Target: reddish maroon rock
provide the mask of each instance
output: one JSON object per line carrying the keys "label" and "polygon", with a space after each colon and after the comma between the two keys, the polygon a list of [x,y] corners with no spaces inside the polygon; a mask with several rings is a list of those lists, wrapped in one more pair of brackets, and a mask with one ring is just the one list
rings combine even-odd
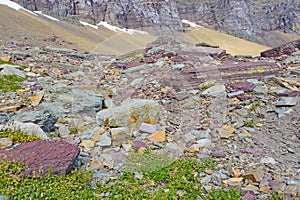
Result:
{"label": "reddish maroon rock", "polygon": [[78,155],[80,150],[76,146],[63,141],[33,141],[31,142],[23,143],[15,148],[10,150],[0,149],[0,159],[4,160],[5,159],[11,160],[19,162],[24,162],[28,165],[22,173],[27,175],[31,175],[35,172],[41,172],[41,175],[45,175],[49,169],[52,174],[59,175],[65,174],[70,172]]}
{"label": "reddish maroon rock", "polygon": [[284,55],[290,55],[300,49],[300,40],[296,40],[274,48],[267,50],[263,52],[261,52],[261,56],[264,57],[278,57]]}
{"label": "reddish maroon rock", "polygon": [[255,86],[253,83],[249,82],[239,82],[234,84],[233,83],[233,88],[236,90],[241,90],[245,92],[249,92],[254,91],[252,90],[256,87]]}

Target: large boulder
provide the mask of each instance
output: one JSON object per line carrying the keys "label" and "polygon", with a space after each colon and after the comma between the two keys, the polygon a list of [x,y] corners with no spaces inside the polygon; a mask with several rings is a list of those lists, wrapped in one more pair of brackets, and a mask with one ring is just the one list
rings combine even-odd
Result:
{"label": "large boulder", "polygon": [[133,128],[137,130],[142,122],[143,123],[156,124],[161,107],[158,102],[153,100],[134,99],[127,101],[123,102],[120,106],[109,109],[102,110],[97,113],[96,119],[98,124],[102,126],[117,127],[128,127]]}
{"label": "large boulder", "polygon": [[33,123],[39,125],[43,131],[48,132],[50,132],[54,130],[54,125],[57,121],[59,119],[55,116],[54,116],[52,112],[48,110],[41,110],[37,111],[32,111],[24,112],[20,114],[14,116],[11,118],[15,121],[18,121],[26,123]]}
{"label": "large boulder", "polygon": [[42,176],[47,173],[49,169],[51,173],[57,175],[61,175],[70,172],[80,151],[76,146],[63,141],[33,141],[31,142],[23,143],[15,148],[10,150],[0,149],[0,160],[7,159],[13,161],[26,163],[26,167],[22,173],[27,175],[31,175],[35,173],[40,172]]}

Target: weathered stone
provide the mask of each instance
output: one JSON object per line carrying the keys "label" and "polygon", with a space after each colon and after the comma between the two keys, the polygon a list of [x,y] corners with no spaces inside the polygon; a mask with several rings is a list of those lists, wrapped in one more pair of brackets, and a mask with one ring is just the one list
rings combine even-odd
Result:
{"label": "weathered stone", "polygon": [[149,133],[153,133],[157,132],[157,125],[149,124],[145,123],[141,123],[140,127],[139,128],[140,131],[142,132]]}
{"label": "weathered stone", "polygon": [[235,132],[235,128],[231,126],[224,125],[221,130],[220,137],[223,138],[228,138],[232,136],[233,136],[234,132]]}
{"label": "weathered stone", "polygon": [[265,164],[270,164],[275,165],[276,163],[275,159],[271,157],[265,157],[261,159],[260,163]]}
{"label": "weathered stone", "polygon": [[91,150],[95,145],[95,141],[94,143],[92,140],[82,140],[80,144],[78,145],[83,148],[85,152],[87,152]]}
{"label": "weathered stone", "polygon": [[300,49],[300,40],[296,40],[291,42],[290,42],[286,44],[282,45],[281,46],[270,49],[263,52],[261,52],[261,56],[264,57],[277,57],[283,55],[290,55],[294,52],[295,52]]}
{"label": "weathered stone", "polygon": [[115,107],[110,109],[106,109],[98,112],[96,118],[98,124],[103,126],[116,127],[126,127],[126,126],[138,129],[141,123],[145,123],[154,124],[158,121],[158,115],[161,109],[157,101],[149,100],[134,99],[122,103],[121,106]]}
{"label": "weathered stone", "polygon": [[166,135],[165,131],[161,130],[160,131],[156,131],[158,132],[151,134],[152,135],[148,136],[148,140],[152,141],[153,142],[165,142],[166,140]]}
{"label": "weathered stone", "polygon": [[276,103],[274,104],[279,107],[282,106],[293,106],[297,105],[298,99],[297,97],[283,97]]}
{"label": "weathered stone", "polygon": [[21,113],[12,117],[12,119],[18,121],[26,123],[30,122],[38,125],[42,128],[43,131],[48,132],[53,131],[54,129],[54,124],[57,122],[58,118],[51,113],[53,112],[46,110],[42,110],[38,111],[30,111]]}
{"label": "weathered stone", "polygon": [[203,96],[208,97],[217,97],[224,96],[226,91],[225,85],[216,85],[214,86],[213,86],[207,89],[203,92],[202,93]]}
{"label": "weathered stone", "polygon": [[15,148],[10,150],[0,150],[0,159],[6,159],[13,160],[19,162],[25,162],[27,166],[21,173],[30,175],[39,172],[43,175],[47,173],[49,169],[52,174],[61,175],[70,172],[76,159],[79,154],[79,149],[75,146],[66,142],[62,141],[33,141],[20,144],[20,145]]}
{"label": "weathered stone", "polygon": [[4,68],[0,71],[0,76],[3,75],[15,75],[19,77],[24,78],[26,77],[26,74],[22,71],[16,68],[16,66],[6,64],[2,64],[0,68]]}
{"label": "weathered stone", "polygon": [[236,90],[241,90],[245,92],[249,92],[253,91],[253,90],[255,87],[254,83],[250,82],[240,82],[233,84],[233,88]]}
{"label": "weathered stone", "polygon": [[244,190],[242,193],[242,200],[255,200],[256,197],[254,191],[250,190]]}
{"label": "weathered stone", "polygon": [[0,149],[3,148],[8,148],[12,146],[13,145],[12,141],[8,138],[0,138]]}
{"label": "weathered stone", "polygon": [[100,138],[99,142],[96,143],[98,146],[105,147],[111,146],[112,142],[112,138],[108,132],[103,133],[100,137]]}
{"label": "weathered stone", "polygon": [[41,129],[39,125],[32,123],[25,123],[17,121],[13,121],[10,123],[4,124],[0,124],[0,130],[5,130],[7,129],[12,131],[19,130],[29,135],[33,135],[38,137],[42,139],[43,140],[47,140],[49,139],[45,132]]}
{"label": "weathered stone", "polygon": [[243,151],[243,152],[253,154],[255,156],[260,156],[262,154],[261,150],[260,150],[256,148],[246,147]]}
{"label": "weathered stone", "polygon": [[131,144],[133,148],[137,150],[142,147],[147,148],[148,147],[147,144],[142,141],[138,140],[134,140],[134,142],[133,140]]}
{"label": "weathered stone", "polygon": [[228,97],[231,98],[244,94],[244,91],[235,91],[237,92],[232,92],[227,94]]}
{"label": "weathered stone", "polygon": [[210,154],[214,157],[217,158],[222,158],[226,157],[226,153],[224,152],[218,151],[214,151]]}
{"label": "weathered stone", "polygon": [[243,178],[246,179],[250,180],[254,182],[259,182],[263,179],[263,175],[264,175],[262,171],[256,170],[255,171],[251,171],[243,175]]}
{"label": "weathered stone", "polygon": [[127,141],[127,140],[131,139],[131,132],[129,128],[127,127],[121,127],[117,128],[111,128],[110,130],[112,141],[113,146],[119,146],[123,143],[126,143]]}

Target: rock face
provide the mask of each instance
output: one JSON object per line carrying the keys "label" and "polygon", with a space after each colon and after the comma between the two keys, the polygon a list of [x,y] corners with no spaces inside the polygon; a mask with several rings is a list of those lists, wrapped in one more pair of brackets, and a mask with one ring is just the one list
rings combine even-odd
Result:
{"label": "rock face", "polygon": [[185,19],[205,25],[249,39],[253,39],[263,31],[281,30],[286,32],[300,34],[300,27],[299,23],[300,19],[300,4],[298,0],[276,1],[271,1],[263,4],[259,1],[249,0],[228,0],[206,1],[164,0],[154,0],[150,1],[134,0],[130,1],[126,0],[117,0],[113,1],[105,0],[91,0],[87,1],[79,0],[80,1],[68,0],[57,1],[51,0],[38,0],[34,1],[24,0],[14,0],[27,8],[33,10],[41,10],[46,13],[51,15],[67,17],[68,16],[77,16],[81,18],[97,24],[101,21],[106,21],[109,23],[127,28],[134,28],[157,27],[169,29],[180,29],[181,23],[181,19]]}
{"label": "rock face", "polygon": [[15,148],[11,150],[6,150],[4,149],[0,150],[0,159],[6,159],[13,160],[19,162],[25,162],[27,165],[27,167],[22,173],[30,175],[35,172],[41,172],[41,175],[44,175],[50,169],[51,173],[58,175],[61,175],[70,172],[71,169],[76,159],[79,154],[79,149],[75,146],[66,142],[60,141],[34,141],[30,142],[24,143]]}
{"label": "rock face", "polygon": [[266,57],[276,57],[284,55],[290,55],[300,49],[300,40],[296,40],[296,41],[291,42],[274,48],[267,50],[261,53],[261,56]]}

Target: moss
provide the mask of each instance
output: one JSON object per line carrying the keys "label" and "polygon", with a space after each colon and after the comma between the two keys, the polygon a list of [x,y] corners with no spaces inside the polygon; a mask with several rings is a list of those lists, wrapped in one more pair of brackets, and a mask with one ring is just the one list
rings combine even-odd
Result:
{"label": "moss", "polygon": [[86,184],[91,181],[92,175],[91,173],[84,172],[80,170],[75,170],[69,174],[60,176],[52,175],[49,173],[43,177],[39,176],[31,177],[23,175],[20,173],[26,166],[26,164],[19,162],[8,161],[0,160],[0,172],[1,176],[0,183],[0,194],[7,195],[7,199],[37,199],[35,200],[44,199],[96,199],[93,193],[93,189]]}
{"label": "moss", "polygon": [[14,92],[19,89],[21,89],[21,82],[22,82],[27,79],[26,78],[22,78],[18,77],[15,75],[4,75],[4,76],[0,78],[0,92]]}
{"label": "moss", "polygon": [[0,130],[0,138],[4,138],[7,137],[13,142],[13,144],[19,143],[28,142],[35,140],[40,140],[40,138],[36,136],[31,136],[25,133],[18,130],[13,131],[9,130]]}

